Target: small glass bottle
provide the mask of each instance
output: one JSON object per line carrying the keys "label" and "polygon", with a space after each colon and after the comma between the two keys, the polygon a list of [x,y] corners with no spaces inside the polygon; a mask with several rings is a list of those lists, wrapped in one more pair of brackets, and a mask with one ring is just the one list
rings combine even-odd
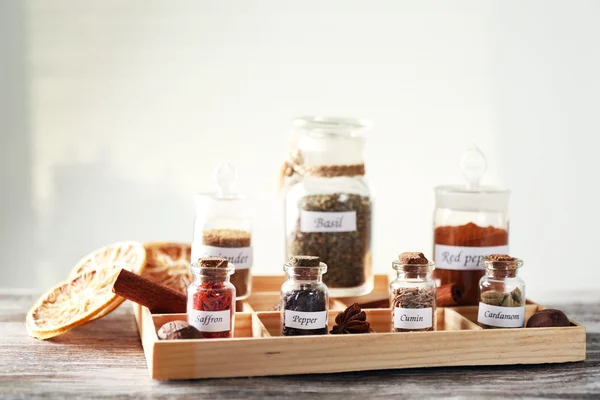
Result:
{"label": "small glass bottle", "polygon": [[402,253],[397,261],[392,262],[393,269],[397,272],[397,278],[390,283],[390,302],[392,309],[392,332],[432,331],[436,329],[436,285],[431,273],[434,269],[434,263],[427,260],[422,253]]}
{"label": "small glass bottle", "polygon": [[520,328],[524,326],[525,320],[525,303],[526,299],[525,284],[523,280],[517,276],[518,270],[523,264],[522,260],[502,254],[494,254],[484,258],[485,274],[481,279],[479,285],[480,299],[478,313],[478,323],[484,328]]}
{"label": "small glass bottle", "polygon": [[251,269],[253,262],[252,233],[252,211],[250,203],[246,196],[232,192],[231,188],[236,178],[236,172],[231,164],[225,162],[216,170],[216,179],[219,189],[217,193],[204,193],[195,195],[196,214],[191,254],[191,260],[194,262],[202,257],[223,257],[235,266],[236,270],[231,280],[236,289],[237,300],[245,300],[251,293]]}
{"label": "small glass bottle", "polygon": [[198,263],[192,263],[191,269],[195,279],[188,288],[187,318],[189,324],[197,328],[201,333],[203,338],[230,338],[234,336],[236,290],[229,277],[235,272],[235,267],[224,258],[211,257],[199,259]]}
{"label": "small glass bottle", "polygon": [[288,274],[288,278],[281,287],[281,314],[282,336],[321,335],[328,333],[327,321],[328,317],[328,289],[322,280],[323,275],[327,270],[327,265],[321,262],[319,257],[309,256],[294,256],[284,266],[284,271]]}
{"label": "small glass bottle", "polygon": [[479,181],[486,168],[486,161],[484,155],[478,148],[474,147],[465,154],[462,160],[463,173],[467,181],[467,185],[455,185],[439,186],[435,188],[436,207],[434,214],[434,258],[436,269],[433,275],[439,287],[449,284],[456,284],[461,292],[460,305],[478,305],[478,283],[484,272],[481,260],[490,253],[508,253],[508,233],[509,223],[508,213],[509,191],[491,186],[480,186]]}
{"label": "small glass bottle", "polygon": [[328,267],[328,274],[323,278],[333,297],[359,296],[371,292],[373,288],[371,245],[371,224],[372,204],[369,189],[364,179],[365,167],[363,155],[364,139],[361,133],[370,127],[370,123],[360,119],[321,117],[302,117],[293,121],[295,133],[291,155],[284,172],[287,177],[285,205],[287,258],[297,255],[308,255],[319,256]]}

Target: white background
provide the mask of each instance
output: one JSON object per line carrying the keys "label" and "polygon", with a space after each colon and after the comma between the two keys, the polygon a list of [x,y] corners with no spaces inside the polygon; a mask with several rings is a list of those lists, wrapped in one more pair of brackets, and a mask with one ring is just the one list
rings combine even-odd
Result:
{"label": "white background", "polygon": [[192,194],[213,189],[212,172],[222,159],[229,159],[240,169],[238,189],[253,195],[257,202],[255,269],[262,273],[279,273],[283,259],[283,219],[277,183],[291,117],[307,114],[366,117],[376,122],[367,139],[367,171],[375,202],[374,259],[377,271],[388,271],[392,259],[401,251],[420,250],[431,255],[433,186],[463,181],[459,165],[462,152],[475,141],[487,155],[489,168],[484,182],[511,188],[511,253],[526,260],[523,270],[530,296],[538,299],[557,291],[596,290],[600,272],[595,259],[598,243],[598,146],[600,1],[474,1],[446,2],[420,1],[126,1],[0,1],[1,242],[0,287],[47,287],[62,279],[79,258],[95,248],[117,240],[191,240],[194,213]]}

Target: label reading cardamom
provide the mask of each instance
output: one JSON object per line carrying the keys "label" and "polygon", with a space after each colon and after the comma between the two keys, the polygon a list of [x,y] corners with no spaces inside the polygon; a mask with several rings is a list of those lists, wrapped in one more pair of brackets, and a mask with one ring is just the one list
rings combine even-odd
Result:
{"label": "label reading cardamom", "polygon": [[307,211],[301,211],[300,222],[300,228],[301,232],[309,233],[310,232],[351,232],[356,231],[357,227],[356,220],[356,211],[342,212],[329,212]]}
{"label": "label reading cardamom", "polygon": [[453,246],[436,244],[435,247],[435,257],[436,269],[465,270],[483,270],[482,259],[491,254],[508,254],[508,245],[500,246],[478,247]]}
{"label": "label reading cardamom", "polygon": [[394,329],[421,329],[432,328],[433,324],[433,308],[418,308],[414,309],[408,308],[394,307]]}
{"label": "label reading cardamom", "polygon": [[507,307],[490,305],[482,302],[479,303],[478,318],[478,323],[501,328],[519,328],[524,326],[525,314],[525,306],[517,307]]}

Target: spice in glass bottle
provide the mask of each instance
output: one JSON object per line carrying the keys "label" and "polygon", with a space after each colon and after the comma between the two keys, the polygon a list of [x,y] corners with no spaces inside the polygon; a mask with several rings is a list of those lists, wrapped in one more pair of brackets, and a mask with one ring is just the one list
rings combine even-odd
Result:
{"label": "spice in glass bottle", "polygon": [[236,290],[229,280],[230,275],[235,272],[235,267],[223,258],[215,257],[199,258],[198,264],[192,264],[191,268],[196,280],[188,287],[188,306],[187,311],[188,323],[200,331],[203,338],[229,338],[233,337],[234,330]]}
{"label": "spice in glass bottle", "polygon": [[467,180],[467,185],[452,185],[435,187],[436,205],[434,216],[434,259],[436,266],[433,276],[440,288],[450,284],[457,284],[461,296],[457,299],[460,305],[477,305],[479,293],[478,288],[479,281],[484,274],[482,259],[492,253],[508,253],[508,207],[509,191],[495,187],[478,185],[485,170],[486,162],[483,153],[475,147],[466,153],[462,161],[463,173]]}
{"label": "spice in glass bottle", "polygon": [[286,188],[286,234],[287,256],[302,255],[318,256],[328,267],[328,272],[323,278],[332,296],[341,297],[361,296],[373,290],[373,277],[371,253],[371,208],[370,191],[364,178],[365,168],[363,153],[364,138],[361,132],[371,127],[367,121],[349,118],[303,117],[293,121],[296,130],[290,156],[282,170],[283,182]]}
{"label": "spice in glass bottle", "polygon": [[436,294],[436,285],[431,275],[434,268],[434,263],[429,261],[421,252],[405,252],[400,255],[398,261],[393,261],[393,267],[397,272],[397,278],[390,285],[390,293],[392,309],[392,324],[394,332],[430,331],[435,330]]}
{"label": "spice in glass bottle", "polygon": [[484,328],[520,328],[524,326],[525,316],[525,282],[517,276],[517,271],[523,264],[522,260],[503,254],[494,254],[484,258],[485,274],[480,281],[480,299],[478,313],[478,323]]}
{"label": "spice in glass bottle", "polygon": [[191,260],[207,257],[221,257],[226,259],[236,267],[236,274],[230,279],[236,288],[237,300],[245,300],[251,293],[251,270],[253,262],[253,249],[251,245],[253,221],[253,209],[251,200],[244,195],[233,192],[232,187],[236,179],[236,171],[230,163],[224,162],[216,171],[215,177],[219,188],[216,193],[206,193],[196,194],[194,198],[196,205],[196,216],[194,224],[194,235],[191,252]]}
{"label": "spice in glass bottle", "polygon": [[322,276],[327,270],[327,266],[320,261],[319,257],[309,256],[294,256],[283,267],[289,278],[281,287],[281,312],[282,336],[318,335],[327,334],[328,330],[327,324],[328,308],[328,292],[327,287],[322,281]]}

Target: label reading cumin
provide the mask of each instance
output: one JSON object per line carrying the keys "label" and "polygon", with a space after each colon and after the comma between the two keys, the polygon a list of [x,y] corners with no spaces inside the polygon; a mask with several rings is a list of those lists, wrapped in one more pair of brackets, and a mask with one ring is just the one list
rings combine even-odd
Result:
{"label": "label reading cumin", "polygon": [[519,328],[524,326],[525,310],[525,306],[517,307],[506,307],[490,305],[482,302],[480,302],[478,312],[478,322],[486,325],[503,328]]}
{"label": "label reading cumin", "polygon": [[394,307],[394,328],[399,329],[424,329],[433,327],[433,308],[418,308],[414,309],[408,308]]}
{"label": "label reading cumin", "polygon": [[203,332],[222,332],[231,330],[231,310],[215,311],[210,311],[188,310],[188,322],[200,331]]}

